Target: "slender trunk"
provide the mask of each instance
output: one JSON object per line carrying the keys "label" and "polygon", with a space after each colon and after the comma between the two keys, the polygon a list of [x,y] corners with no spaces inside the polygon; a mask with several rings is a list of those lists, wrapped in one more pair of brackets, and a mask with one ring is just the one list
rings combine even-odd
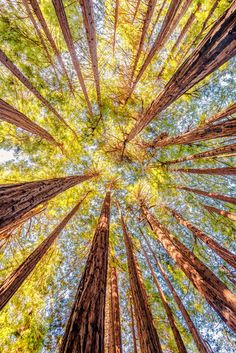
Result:
{"label": "slender trunk", "polygon": [[87,193],[62,221],[46,239],[23,261],[20,266],[7,277],[3,282],[0,287],[0,310],[5,306],[21,285],[33,270],[46,253],[48,250],[58,237],[61,232],[79,208],[81,204],[87,195]]}
{"label": "slender trunk", "polygon": [[193,189],[188,187],[181,186],[177,186],[176,188],[182,190],[183,190],[208,197],[213,199],[220,200],[226,202],[233,203],[231,204],[236,204],[236,199],[235,197],[227,196],[211,192],[207,192],[202,190],[197,189]]}
{"label": "slender trunk", "polygon": [[150,121],[191,88],[234,56],[236,51],[236,45],[234,28],[236,21],[236,4],[234,1],[230,7],[215,23],[207,35],[190,55],[177,70],[170,80],[166,85],[164,89],[151,104],[144,114],[140,118],[136,123],[126,138],[127,141],[131,141],[137,134],[139,134]]}
{"label": "slender trunk", "polygon": [[131,321],[132,335],[133,339],[133,343],[134,353],[138,353],[137,344],[136,334],[135,329],[135,320],[134,316],[132,300],[132,296],[131,295],[129,299],[130,307]]}
{"label": "slender trunk", "polygon": [[203,158],[209,158],[219,156],[219,157],[232,156],[236,155],[236,144],[231,144],[226,146],[220,147],[207,151],[192,155],[177,159],[171,161],[167,161],[162,164],[167,165],[174,164],[178,163],[191,160]]}
{"label": "slender trunk", "polygon": [[236,167],[226,167],[222,168],[208,168],[204,169],[194,168],[196,169],[186,168],[172,169],[171,172],[178,172],[187,173],[200,174],[219,175],[236,175]]}
{"label": "slender trunk", "polygon": [[222,111],[214,115],[205,122],[204,125],[208,125],[216,122],[217,121],[227,117],[231,115],[236,113],[236,103],[234,103]]}
{"label": "slender trunk", "polygon": [[148,302],[147,294],[146,292],[141,274],[138,263],[133,251],[133,245],[130,237],[122,214],[121,215],[121,220],[123,233],[126,249],[128,265],[129,273],[130,283],[134,305],[134,310],[138,328],[140,349],[142,353],[150,353],[157,352],[162,353],[161,347],[155,326],[154,326],[152,314]]}
{"label": "slender trunk", "polygon": [[111,348],[109,353],[122,353],[121,329],[120,318],[119,294],[118,289],[118,282],[117,278],[116,267],[113,266],[111,269],[110,276],[110,310],[111,316],[110,339],[111,344],[110,346]]}
{"label": "slender trunk", "polygon": [[115,52],[116,36],[118,22],[119,12],[119,0],[115,0],[115,8],[114,23],[114,28],[113,43],[113,56]]}
{"label": "slender trunk", "polygon": [[135,7],[135,11],[133,16],[132,23],[133,23],[136,17],[137,13],[138,12],[141,0],[137,0],[136,6]]}
{"label": "slender trunk", "polygon": [[93,0],[80,0],[80,3],[82,11],[83,17],[84,25],[86,32],[87,39],[92,65],[92,67],[94,78],[97,96],[98,104],[101,110],[101,99],[100,82],[98,66],[97,48],[96,31],[94,21],[94,19]]}
{"label": "slender trunk", "polygon": [[0,119],[12,124],[20,128],[40,137],[41,138],[46,140],[50,143],[55,146],[60,146],[52,136],[44,129],[32,121],[22,113],[17,110],[12,106],[6,102],[1,99],[0,100]]}
{"label": "slender trunk", "polygon": [[227,267],[223,266],[222,265],[222,269],[223,269],[225,273],[227,278],[236,286],[236,278],[235,274],[232,273]]}
{"label": "slender trunk", "polygon": [[108,191],[105,198],[98,223],[95,232],[92,244],[84,271],[78,287],[73,306],[65,331],[60,348],[59,353],[66,353],[77,352],[86,353],[104,353],[104,336],[105,314],[106,285],[107,279],[108,254],[109,238],[110,206],[111,193]]}
{"label": "slender trunk", "polygon": [[78,58],[76,52],[71,32],[69,26],[63,3],[62,0],[52,0],[54,7],[59,23],[61,29],[69,52],[72,60],[73,65],[75,70],[81,87],[84,95],[87,106],[91,115],[92,115],[92,108],[88,95],[84,80],[82,74]]}
{"label": "slender trunk", "polygon": [[71,92],[73,93],[73,86],[69,77],[63,61],[62,58],[61,54],[58,49],[54,40],[49,29],[44,17],[37,1],[38,0],[29,0],[30,3],[37,18],[40,23],[43,30],[56,56],[64,74],[65,75],[68,82],[69,87]]}
{"label": "slender trunk", "polygon": [[200,353],[210,353],[208,348],[200,336],[198,331],[193,322],[181,300],[174,288],[168,277],[157,258],[146,236],[142,233],[143,237],[144,238],[149,249],[155,261],[158,268],[164,279],[165,280],[168,287],[173,296],[175,301],[179,308],[184,318],[189,330],[191,333],[193,337],[195,343]]}
{"label": "slender trunk", "polygon": [[201,205],[210,212],[212,212],[220,215],[230,219],[231,220],[236,221],[236,213],[234,213],[227,211],[216,208],[212,206],[205,205]]}
{"label": "slender trunk", "polygon": [[164,0],[162,3],[162,4],[157,14],[157,16],[153,25],[150,35],[148,39],[148,44],[149,44],[154,31],[157,24],[162,13],[162,12],[165,7],[167,0]]}
{"label": "slender trunk", "polygon": [[231,329],[236,333],[236,297],[218,277],[207,267],[173,235],[154,217],[146,207],[142,206],[142,211],[144,216],[160,242],[170,256],[171,256],[178,266],[186,275],[199,292],[214,309]]}
{"label": "slender trunk", "polygon": [[171,328],[173,333],[174,337],[178,350],[179,353],[187,353],[185,346],[180,333],[176,325],[175,319],[170,307],[160,285],[160,284],[154,271],[151,263],[144,248],[142,247],[143,252],[146,260],[148,264],[150,270],[154,281],[158,291],[159,295],[165,311]]}
{"label": "slender trunk", "polygon": [[171,209],[167,208],[176,219],[179,223],[187,228],[193,233],[196,238],[201,240],[203,242],[211,249],[220,257],[231,266],[235,268],[236,270],[236,255],[232,253],[228,250],[226,249],[217,242],[202,231],[200,230],[190,222],[189,222],[183,218],[180,214],[175,211]]}
{"label": "slender trunk", "polygon": [[39,181],[27,182],[16,184],[0,184],[0,229],[6,226],[11,224],[20,218],[25,214],[39,205],[51,199],[55,196],[64,191],[82,182],[90,179],[93,177],[98,175],[98,173],[92,173],[79,176],[73,176],[58,178],[43,180]]}

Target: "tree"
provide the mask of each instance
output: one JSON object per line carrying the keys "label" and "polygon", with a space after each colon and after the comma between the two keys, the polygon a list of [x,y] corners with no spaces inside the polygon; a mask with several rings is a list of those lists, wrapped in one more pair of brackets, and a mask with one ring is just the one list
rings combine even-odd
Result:
{"label": "tree", "polygon": [[185,173],[200,174],[219,175],[236,175],[236,168],[234,167],[225,167],[223,168],[208,168],[204,169],[194,168],[183,168],[173,169],[170,171]]}
{"label": "tree", "polygon": [[231,204],[236,204],[236,198],[234,197],[229,196],[221,195],[217,193],[211,192],[207,192],[202,190],[189,188],[190,187],[179,186],[175,187],[180,190],[183,190],[204,196],[214,199],[223,201],[233,203]]}
{"label": "tree", "polygon": [[234,221],[236,221],[236,213],[229,212],[224,210],[218,209],[215,207],[207,205],[201,205],[210,212],[211,212],[221,215]]}

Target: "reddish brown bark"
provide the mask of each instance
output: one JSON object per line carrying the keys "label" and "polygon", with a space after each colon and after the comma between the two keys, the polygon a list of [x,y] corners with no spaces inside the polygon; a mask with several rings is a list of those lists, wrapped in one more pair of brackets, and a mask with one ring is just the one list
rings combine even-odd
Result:
{"label": "reddish brown bark", "polygon": [[114,23],[114,28],[113,43],[113,56],[115,51],[116,37],[117,27],[118,23],[119,11],[119,0],[115,0],[115,8]]}
{"label": "reddish brown bark", "polygon": [[55,146],[60,146],[52,136],[44,129],[32,121],[26,116],[22,113],[17,110],[12,106],[6,102],[1,99],[0,100],[0,119],[12,124],[35,135],[36,135],[43,139],[47,140],[47,141]]}
{"label": "reddish brown bark", "polygon": [[130,307],[131,321],[132,335],[133,339],[133,343],[134,353],[138,353],[137,344],[137,342],[135,330],[135,320],[134,316],[132,300],[132,296],[130,296],[129,299]]}
{"label": "reddish brown bark", "polygon": [[195,343],[200,353],[210,353],[209,349],[203,341],[199,334],[199,333],[192,320],[184,306],[180,298],[174,288],[167,275],[163,269],[154,252],[146,236],[142,233],[141,233],[143,236],[145,240],[149,250],[151,253],[154,259],[159,270],[165,280],[165,281],[173,296],[175,301],[179,308],[192,335]]}
{"label": "reddish brown bark", "polygon": [[136,17],[137,13],[138,12],[141,0],[137,0],[137,2],[135,8],[134,14],[133,17],[132,21],[133,23]]}
{"label": "reddish brown bark", "polygon": [[153,320],[152,314],[148,304],[148,300],[141,273],[139,268],[138,263],[133,251],[133,245],[130,237],[122,214],[121,215],[121,221],[123,233],[126,249],[128,265],[130,282],[131,289],[134,306],[134,310],[138,329],[138,333],[139,339],[140,349],[142,353],[150,353],[157,352],[162,353],[162,351],[156,329],[154,325]]}
{"label": "reddish brown bark", "polygon": [[175,211],[171,209],[167,208],[176,219],[179,223],[187,228],[193,233],[195,237],[199,239],[203,242],[211,249],[220,257],[231,266],[235,268],[236,268],[236,255],[232,253],[228,250],[226,249],[217,242],[195,226],[190,222],[183,218],[180,214]]}
{"label": "reddish brown bark", "polygon": [[233,203],[231,204],[236,204],[236,198],[219,194],[216,193],[203,191],[198,189],[194,189],[187,187],[182,186],[178,186],[175,188],[182,190],[183,190],[204,196],[214,199],[220,200],[226,202]]}
{"label": "reddish brown bark", "polygon": [[79,208],[81,204],[87,195],[87,193],[62,221],[46,239],[23,261],[21,265],[6,278],[3,282],[0,287],[0,310],[5,306],[21,285],[33,270],[46,253],[48,250],[58,237],[61,232]]}
{"label": "reddish brown bark", "polygon": [[156,286],[162,303],[168,319],[171,328],[173,333],[174,337],[178,350],[179,353],[187,353],[185,346],[180,333],[176,325],[175,319],[170,307],[160,285],[160,284],[154,271],[151,263],[144,248],[142,247],[145,258],[151,272],[153,280],[154,280]]}
{"label": "reddish brown bark", "polygon": [[90,179],[99,174],[95,173],[92,173],[79,176],[74,176],[29,182],[27,182],[16,184],[0,184],[0,229],[14,222],[21,217],[26,213],[33,209],[37,206],[51,199],[60,193],[82,182]]}
{"label": "reddish brown bark", "polygon": [[214,115],[205,122],[204,125],[208,125],[216,122],[217,121],[227,117],[231,115],[236,113],[236,103],[234,103],[222,111]]}
{"label": "reddish brown bark", "polygon": [[219,175],[236,175],[236,167],[226,167],[222,168],[208,168],[204,169],[194,168],[196,169],[186,168],[172,169],[171,172],[178,172],[187,173],[200,174]]}
{"label": "reddish brown bark", "polygon": [[107,273],[108,257],[109,235],[110,209],[110,192],[107,192],[103,205],[87,261],[84,272],[80,281],[73,306],[65,331],[61,346],[59,352],[62,353],[80,352],[87,353],[104,353],[104,336],[105,314],[105,307],[106,287]]}
{"label": "reddish brown bark", "polygon": [[72,60],[73,65],[75,70],[81,87],[90,113],[92,116],[92,107],[90,102],[85,84],[81,70],[78,58],[77,57],[75,48],[71,32],[69,26],[63,3],[62,0],[52,0],[54,7],[62,32]]}
{"label": "reddish brown bark", "polygon": [[209,32],[196,48],[183,63],[172,77],[163,90],[152,103],[149,107],[136,123],[126,138],[127,141],[131,141],[134,137],[142,131],[146,125],[148,125],[153,118],[160,113],[187,91],[230,59],[235,55],[236,45],[234,29],[236,21],[236,4],[234,1],[230,7],[215,23]]}
{"label": "reddish brown bark", "polygon": [[165,7],[167,0],[164,0],[162,3],[162,4],[157,14],[157,16],[153,25],[148,41],[149,44],[150,42],[150,41],[156,26],[158,22],[163,10]]}
{"label": "reddish brown bark", "polygon": [[189,250],[156,219],[145,206],[142,206],[142,210],[143,214],[156,236],[167,252],[173,259],[181,270],[182,270],[199,292],[232,330],[236,333],[236,297],[218,277],[207,267]]}
{"label": "reddish brown bark", "polygon": [[219,209],[212,206],[205,205],[201,205],[210,212],[212,213],[212,212],[220,215],[230,219],[231,220],[236,221],[236,213],[231,212]]}

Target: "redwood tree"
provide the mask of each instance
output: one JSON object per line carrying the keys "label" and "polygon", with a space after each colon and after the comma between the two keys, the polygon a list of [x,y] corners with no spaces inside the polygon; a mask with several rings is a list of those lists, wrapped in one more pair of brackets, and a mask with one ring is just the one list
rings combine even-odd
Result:
{"label": "redwood tree", "polygon": [[200,174],[219,175],[236,175],[236,167],[225,167],[223,168],[207,168],[203,169],[197,168],[184,168],[172,169],[171,172],[191,173],[194,174]]}
{"label": "redwood tree", "polygon": [[207,205],[201,205],[210,212],[212,212],[223,216],[230,219],[231,220],[236,221],[236,213],[231,212],[219,209],[215,207]]}
{"label": "redwood tree", "polygon": [[223,201],[228,202],[234,204],[236,204],[236,199],[235,197],[227,196],[212,192],[209,192],[197,189],[193,189],[188,187],[180,186],[176,186],[177,189],[183,190],[204,196],[214,199]]}

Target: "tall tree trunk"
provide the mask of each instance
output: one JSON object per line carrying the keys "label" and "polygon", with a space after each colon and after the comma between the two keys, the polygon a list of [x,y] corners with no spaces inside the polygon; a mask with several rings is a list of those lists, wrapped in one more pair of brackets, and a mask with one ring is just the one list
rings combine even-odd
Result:
{"label": "tall tree trunk", "polygon": [[105,308],[106,287],[107,275],[108,257],[109,235],[110,209],[110,191],[108,191],[105,198],[89,254],[83,275],[80,281],[73,306],[65,331],[59,352],[64,353],[78,352],[85,353],[104,353],[104,338]]}
{"label": "tall tree trunk", "polygon": [[54,7],[59,23],[61,29],[69,52],[72,60],[73,65],[75,70],[81,87],[84,95],[87,106],[91,115],[93,114],[92,111],[92,107],[90,102],[85,84],[76,52],[71,32],[69,26],[63,3],[62,0],[52,0]]}
{"label": "tall tree trunk", "polygon": [[141,245],[145,258],[147,262],[159,294],[162,303],[168,319],[171,328],[173,333],[174,337],[178,350],[179,353],[187,353],[185,346],[180,333],[176,325],[175,319],[170,307],[160,285],[160,284],[154,271],[151,263],[143,246]]}
{"label": "tall tree trunk", "polygon": [[195,343],[200,353],[210,353],[209,349],[203,341],[199,334],[199,333],[192,320],[184,306],[180,298],[174,288],[168,277],[157,258],[146,236],[141,232],[142,235],[145,240],[149,250],[151,253],[155,261],[157,266],[165,281],[169,289],[173,296],[175,301],[179,308],[184,318],[189,330],[191,333],[193,337]]}
{"label": "tall tree trunk", "polygon": [[236,204],[236,199],[235,197],[227,196],[211,192],[207,192],[202,190],[197,189],[193,189],[188,187],[181,186],[177,186],[176,188],[182,190],[183,190],[208,197],[213,199],[220,200],[226,202],[233,203],[231,204]]}
{"label": "tall tree trunk", "polygon": [[204,169],[194,168],[195,169],[190,168],[186,168],[172,169],[171,172],[191,173],[196,174],[200,174],[219,175],[236,175],[236,167],[225,167],[223,168],[208,168]]}
{"label": "tall tree trunk", "polygon": [[136,334],[135,329],[135,321],[133,307],[132,300],[132,296],[130,296],[129,299],[130,308],[131,320],[132,335],[133,339],[133,343],[134,353],[138,353],[137,344]]}
{"label": "tall tree trunk", "polygon": [[232,156],[236,155],[236,144],[231,144],[226,146],[220,147],[210,150],[181,158],[170,161],[167,161],[162,164],[167,165],[174,164],[186,161],[198,159],[203,158],[210,158],[218,156],[221,157],[228,156]]}
{"label": "tall tree trunk", "polygon": [[55,196],[64,191],[82,182],[90,179],[93,177],[98,175],[98,173],[92,173],[79,176],[73,176],[43,180],[30,182],[26,182],[17,184],[0,184],[0,229],[6,226],[11,224],[20,218],[25,214],[39,205],[51,199]]}
{"label": "tall tree trunk", "polygon": [[157,16],[154,23],[150,34],[148,40],[148,44],[149,44],[154,31],[159,20],[163,10],[165,7],[167,0],[164,0],[162,3],[160,8],[157,14]]}
{"label": "tall tree trunk", "polygon": [[220,316],[231,329],[236,333],[236,297],[218,277],[207,267],[189,250],[157,220],[143,204],[142,207],[142,211],[144,216],[160,242],[170,256],[171,256],[178,266],[186,275],[199,292]]}
{"label": "tall tree trunk", "polygon": [[137,0],[137,2],[135,8],[134,15],[133,16],[132,23],[133,23],[135,19],[138,12],[141,0]]}
{"label": "tall tree trunk", "polygon": [[116,267],[112,266],[110,273],[110,310],[111,316],[110,331],[111,345],[110,349],[111,348],[109,353],[122,353],[121,329],[120,318],[119,294],[118,289],[118,283],[117,276]]}
{"label": "tall tree trunk", "polygon": [[153,323],[153,319],[151,311],[148,304],[148,300],[141,273],[139,268],[138,263],[133,251],[133,245],[126,226],[122,213],[121,214],[121,221],[123,233],[126,249],[128,265],[129,273],[130,283],[134,305],[134,309],[139,335],[140,345],[140,349],[142,353],[162,353],[161,345],[160,344],[156,329]]}
{"label": "tall tree trunk", "polygon": [[212,212],[220,215],[230,219],[231,220],[236,221],[236,213],[234,213],[227,211],[216,208],[212,206],[205,205],[201,205],[211,213]]}
{"label": "tall tree trunk", "polygon": [[48,250],[58,237],[60,233],[64,228],[79,208],[81,204],[87,195],[87,193],[62,221],[46,239],[23,261],[20,266],[7,277],[3,282],[0,287],[0,310],[5,306],[14,294],[29,275],[34,269],[39,262]]}
{"label": "tall tree trunk", "polygon": [[226,249],[213,239],[193,225],[192,223],[184,219],[180,214],[173,210],[167,207],[167,208],[170,212],[176,219],[179,223],[187,228],[193,233],[196,238],[201,240],[203,242],[211,249],[220,257],[231,266],[235,268],[236,270],[236,255],[232,253],[228,250]]}
{"label": "tall tree trunk", "polygon": [[199,82],[234,56],[236,51],[235,33],[234,29],[236,22],[236,4],[234,1],[230,7],[215,23],[207,35],[178,69],[167,84],[164,89],[151,104],[144,114],[139,119],[131,130],[126,139],[126,141],[130,141],[143,130],[145,126],[149,124],[151,120],[165,109],[178,98]]}
{"label": "tall tree trunk", "polygon": [[236,102],[225,109],[218,113],[217,113],[207,120],[204,124],[205,125],[211,124],[219,120],[227,117],[231,115],[236,113]]}
{"label": "tall tree trunk", "polygon": [[98,66],[97,48],[96,31],[94,21],[94,19],[93,0],[80,0],[80,3],[82,11],[83,17],[84,25],[86,32],[87,39],[92,65],[92,67],[94,78],[97,96],[98,104],[101,110],[101,99],[100,82]]}
{"label": "tall tree trunk", "polygon": [[114,28],[113,43],[113,56],[115,52],[116,39],[116,35],[118,22],[119,14],[119,0],[115,0],[115,8],[114,23]]}
{"label": "tall tree trunk", "polygon": [[73,93],[73,86],[69,77],[63,61],[62,58],[61,54],[58,49],[54,40],[49,29],[44,17],[37,1],[38,0],[29,0],[30,3],[37,18],[40,23],[43,30],[56,56],[64,74],[68,82],[69,87],[71,92]]}
{"label": "tall tree trunk", "polygon": [[55,146],[59,146],[60,148],[60,144],[56,142],[56,140],[44,129],[32,121],[26,116],[22,113],[17,110],[12,106],[6,102],[1,99],[0,100],[0,119],[12,124],[18,127],[40,137],[41,138],[47,140],[47,141]]}

